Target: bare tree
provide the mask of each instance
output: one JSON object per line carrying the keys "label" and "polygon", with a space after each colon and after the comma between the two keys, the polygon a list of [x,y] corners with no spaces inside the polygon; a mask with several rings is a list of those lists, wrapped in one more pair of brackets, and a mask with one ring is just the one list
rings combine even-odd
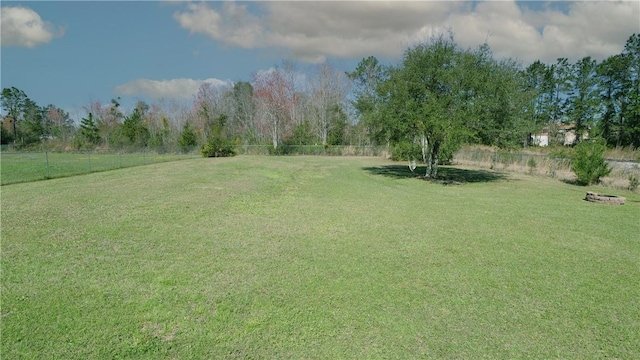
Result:
{"label": "bare tree", "polygon": [[275,68],[268,71],[261,72],[254,74],[253,79],[254,93],[256,101],[257,111],[257,119],[262,130],[269,134],[274,148],[275,149],[282,140],[290,132],[295,114],[295,107],[296,101],[293,80],[281,69]]}
{"label": "bare tree", "polygon": [[254,122],[256,111],[256,104],[254,101],[254,90],[252,85],[248,82],[239,82],[234,85],[231,96],[232,104],[231,124],[230,125],[231,131],[234,136],[244,138],[244,141],[250,142],[255,139],[258,134],[254,126]]}
{"label": "bare tree", "polygon": [[316,68],[310,80],[310,85],[312,118],[316,129],[323,145],[327,145],[327,141],[329,133],[336,119],[339,114],[338,109],[342,109],[348,89],[348,79],[344,73],[332,67],[328,63],[323,63]]}

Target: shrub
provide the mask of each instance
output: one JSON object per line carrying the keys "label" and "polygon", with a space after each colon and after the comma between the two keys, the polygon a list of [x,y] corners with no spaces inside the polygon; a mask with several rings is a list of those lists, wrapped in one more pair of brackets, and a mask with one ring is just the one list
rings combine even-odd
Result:
{"label": "shrub", "polygon": [[289,147],[283,144],[280,145],[274,148],[275,147],[271,146],[268,147],[269,155],[285,155],[289,154]]}
{"label": "shrub", "polygon": [[584,185],[588,185],[598,183],[600,182],[600,178],[610,174],[611,170],[608,166],[604,158],[604,152],[606,148],[603,141],[600,138],[595,140],[583,141],[575,147],[575,154],[573,160],[572,169],[578,178],[578,182]]}
{"label": "shrub", "polygon": [[225,139],[221,137],[213,137],[208,140],[206,144],[202,146],[201,150],[201,154],[205,157],[226,157],[235,156],[237,153],[234,145],[232,141]]}

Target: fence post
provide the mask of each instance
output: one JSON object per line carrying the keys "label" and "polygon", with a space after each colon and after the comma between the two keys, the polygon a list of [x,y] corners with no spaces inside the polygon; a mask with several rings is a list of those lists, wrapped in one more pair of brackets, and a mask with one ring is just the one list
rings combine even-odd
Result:
{"label": "fence post", "polygon": [[122,168],[122,149],[120,149],[118,153],[119,157],[119,167]]}
{"label": "fence post", "polygon": [[558,158],[554,156],[553,159],[553,165],[552,178],[556,178],[557,159]]}
{"label": "fence post", "polygon": [[89,169],[89,173],[93,172],[92,171],[91,166],[91,150],[89,150],[87,151],[88,157]]}
{"label": "fence post", "polygon": [[48,156],[48,151],[45,151],[46,165],[46,177],[49,178],[50,176],[50,170]]}

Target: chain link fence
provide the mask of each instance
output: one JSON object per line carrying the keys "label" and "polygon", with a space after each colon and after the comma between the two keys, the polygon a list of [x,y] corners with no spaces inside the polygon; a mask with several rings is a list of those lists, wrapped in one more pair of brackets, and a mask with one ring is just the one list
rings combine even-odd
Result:
{"label": "chain link fence", "polygon": [[236,148],[238,154],[247,155],[309,155],[332,156],[385,156],[387,153],[386,148],[373,146],[336,146],[332,145],[328,146],[318,145],[279,145],[275,149],[270,145],[241,145]]}
{"label": "chain link fence", "polygon": [[104,151],[94,150],[57,152],[51,151],[29,152],[23,152],[1,151],[0,176],[2,185],[76,175],[128,167],[138,166],[162,162],[181,160],[199,157],[202,156],[196,151],[185,153],[175,152],[151,151],[147,149],[133,149],[125,151]]}
{"label": "chain link fence", "polygon": [[[12,151],[5,149],[1,152],[0,175],[2,185],[84,174],[88,173],[162,162],[196,158],[202,157],[197,147],[186,153],[175,150],[152,150],[143,148],[112,151],[101,150],[69,151],[60,152],[54,151]],[[310,145],[280,145],[276,150],[270,145],[241,145],[236,148],[239,155],[312,155],[335,156],[382,156],[386,154],[384,148],[368,146],[332,146]]]}
{"label": "chain link fence", "polygon": [[[572,162],[571,158],[542,154],[482,149],[461,149],[454,157],[454,164],[480,168],[487,168],[499,171],[504,171],[541,176],[547,176],[570,182],[576,179],[572,169]],[[608,187],[627,189],[631,187],[632,178],[640,179],[640,163],[635,161],[624,161],[608,159],[607,162],[612,171],[607,177],[602,178],[603,184]]]}
{"label": "chain link fence", "polygon": [[[97,150],[62,152],[47,151],[33,152],[15,152],[5,150],[1,152],[0,175],[2,185],[83,174],[100,171],[172,161],[197,158],[201,156],[197,148],[187,153],[176,151],[161,151],[145,149],[130,149],[117,151],[101,151]],[[478,168],[483,168],[541,176],[547,176],[567,181],[576,180],[571,167],[571,158],[541,154],[482,149],[461,149],[454,157],[454,164]],[[388,157],[387,149],[383,147],[365,146],[282,145],[275,149],[270,145],[241,145],[236,148],[239,155],[309,155],[332,156],[375,156]],[[607,160],[613,172],[602,180],[605,185],[616,188],[629,188],[633,178],[640,179],[640,163],[632,161]]]}

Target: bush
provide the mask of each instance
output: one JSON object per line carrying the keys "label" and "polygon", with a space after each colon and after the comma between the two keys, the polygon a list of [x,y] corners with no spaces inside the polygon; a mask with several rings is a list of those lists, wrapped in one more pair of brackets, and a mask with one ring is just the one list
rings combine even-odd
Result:
{"label": "bush", "polygon": [[237,153],[234,145],[232,141],[227,140],[220,137],[215,137],[209,139],[206,144],[201,147],[201,153],[203,157],[228,157],[235,156]]}
{"label": "bush", "polygon": [[596,184],[600,182],[600,178],[608,175],[611,171],[604,158],[604,152],[606,148],[603,141],[600,139],[597,140],[583,141],[575,147],[575,154],[573,160],[572,169],[578,178],[578,182],[584,185]]}
{"label": "bush", "polygon": [[629,177],[629,190],[633,192],[635,192],[640,184],[640,182],[638,178],[632,175],[630,176]]}
{"label": "bush", "polygon": [[289,147],[286,146],[282,144],[280,144],[280,145],[274,148],[275,147],[271,146],[268,147],[269,155],[277,155],[275,156],[284,155],[288,155],[289,153]]}

